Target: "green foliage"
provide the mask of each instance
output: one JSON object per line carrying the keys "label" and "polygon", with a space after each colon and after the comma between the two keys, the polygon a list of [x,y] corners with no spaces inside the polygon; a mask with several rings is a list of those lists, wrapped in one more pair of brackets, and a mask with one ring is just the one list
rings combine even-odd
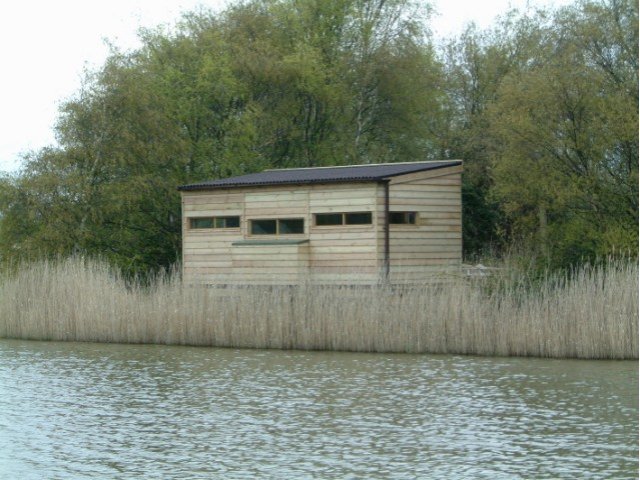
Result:
{"label": "green foliage", "polygon": [[436,137],[427,119],[438,106],[438,91],[432,87],[441,74],[415,6],[404,0],[341,0],[300,2],[296,0],[255,0],[233,5],[221,14],[188,13],[172,31],[151,30],[141,33],[142,47],[128,54],[114,50],[101,70],[88,74],[81,92],[62,106],[57,129],[60,148],[40,151],[25,160],[24,169],[17,177],[5,179],[1,187],[0,253],[4,259],[79,252],[101,255],[131,274],[170,266],[180,255],[180,202],[176,186],[186,183],[246,173],[267,168],[389,161],[408,161],[426,157]]}
{"label": "green foliage", "polygon": [[186,14],[174,28],[142,31],[142,48],[132,52],[113,51],[100,70],[88,73],[81,91],[62,105],[56,130],[60,147],[44,149],[25,158],[22,172],[0,178],[0,257],[3,261],[83,252],[102,256],[131,275],[168,267],[179,258],[181,220],[177,185],[273,168],[460,158],[466,162],[463,183],[463,231],[465,252],[469,257],[512,249],[515,242],[543,265],[563,266],[616,253],[637,255],[638,235],[638,5],[628,0],[583,1],[556,11],[529,13],[509,12],[491,29],[483,32],[473,26],[435,52],[428,33],[429,9],[409,0],[250,0],[232,5],[220,14],[205,12]]}
{"label": "green foliage", "polygon": [[529,14],[510,11],[491,30],[480,31],[472,25],[458,38],[452,40],[444,48],[448,101],[445,111],[447,127],[443,129],[442,156],[465,158],[463,198],[465,254],[480,254],[489,247],[502,249],[518,242],[544,265],[567,266],[585,259],[617,253],[637,254],[638,226],[638,6],[629,0],[604,1],[583,1],[553,12],[541,11]]}
{"label": "green foliage", "polygon": [[491,106],[489,131],[496,142],[492,169],[494,180],[492,192],[508,217],[512,229],[527,239],[554,264],[571,264],[583,257],[605,256],[617,250],[636,250],[638,235],[638,158],[637,7],[628,2],[613,1],[608,4],[586,3],[559,11],[541,36],[526,65],[506,76],[500,84],[496,100]]}
{"label": "green foliage", "polygon": [[510,72],[517,71],[523,61],[524,42],[513,34],[515,23],[523,30],[534,28],[524,19],[517,20],[516,12],[512,12],[495,29],[484,32],[471,25],[458,37],[449,41],[443,50],[446,72],[446,83],[444,87],[447,94],[446,113],[446,124],[441,127],[442,137],[442,156],[450,158],[460,158],[465,160],[463,179],[463,226],[465,255],[470,256],[481,254],[488,248],[501,248],[510,240],[509,235],[505,235],[502,227],[503,213],[500,205],[490,193],[493,183],[491,162],[495,154],[495,139],[487,134],[491,123],[488,111],[496,100],[500,84]]}

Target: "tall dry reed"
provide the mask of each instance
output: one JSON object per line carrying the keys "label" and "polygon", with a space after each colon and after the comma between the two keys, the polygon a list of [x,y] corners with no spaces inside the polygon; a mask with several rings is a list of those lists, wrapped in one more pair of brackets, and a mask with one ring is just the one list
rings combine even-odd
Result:
{"label": "tall dry reed", "polygon": [[0,338],[135,343],[147,343],[259,348],[330,350],[376,352],[414,352],[585,358],[638,359],[638,264],[632,261],[612,261],[600,266],[586,266],[562,277],[549,277],[536,283],[524,282],[510,275],[487,281],[459,278],[446,283],[407,287],[385,287],[359,288],[302,284],[297,286],[208,288],[183,285],[175,276],[160,276],[146,286],[124,281],[118,273],[102,262],[77,258],[54,262],[45,261],[26,265],[0,280]]}

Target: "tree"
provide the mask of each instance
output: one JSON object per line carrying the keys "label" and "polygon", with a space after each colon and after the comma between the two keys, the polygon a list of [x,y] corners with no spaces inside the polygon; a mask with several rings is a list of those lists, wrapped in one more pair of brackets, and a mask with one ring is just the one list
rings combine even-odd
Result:
{"label": "tree", "polygon": [[554,264],[568,264],[586,257],[607,255],[617,251],[635,252],[637,245],[638,223],[638,161],[637,4],[614,0],[606,3],[583,2],[579,6],[560,9],[545,30],[545,36],[526,67],[507,76],[500,86],[498,97],[492,107],[492,130],[498,147],[493,167],[495,182],[493,191],[509,218],[515,232],[535,242],[540,252]]}
{"label": "tree", "polygon": [[[431,86],[440,73],[425,31],[415,19],[413,7],[405,0],[341,0],[301,2],[296,0],[256,0],[234,5],[220,14],[190,13],[173,30],[151,29],[142,33],[143,47],[127,54],[114,49],[102,69],[88,73],[82,90],[62,106],[57,128],[60,149],[39,151],[26,159],[23,173],[3,183],[4,199],[0,221],[0,247],[4,258],[83,252],[102,255],[131,274],[168,267],[179,258],[181,221],[177,185],[275,167],[310,166],[381,161],[405,161],[426,158],[435,135],[428,120],[438,108],[437,94]],[[408,78],[418,91],[408,88]]]}
{"label": "tree", "polygon": [[486,249],[502,248],[507,240],[502,234],[503,214],[499,204],[491,194],[493,180],[491,163],[496,151],[495,139],[488,135],[491,122],[489,110],[496,100],[501,83],[511,72],[518,71],[527,60],[532,41],[537,35],[537,24],[526,17],[520,16],[517,11],[511,11],[492,29],[481,31],[471,23],[459,37],[448,41],[444,46],[442,54],[445,66],[446,122],[440,125],[440,144],[441,156],[445,158],[460,158],[465,160],[462,189],[463,203],[463,226],[465,255],[469,256],[483,254]]}

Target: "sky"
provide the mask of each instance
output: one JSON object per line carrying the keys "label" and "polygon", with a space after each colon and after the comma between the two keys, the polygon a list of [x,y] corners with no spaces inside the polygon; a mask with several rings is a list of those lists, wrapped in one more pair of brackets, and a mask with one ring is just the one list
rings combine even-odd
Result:
{"label": "sky", "polygon": [[[84,71],[98,68],[108,56],[107,40],[124,51],[139,47],[137,33],[139,29],[174,23],[182,12],[194,10],[202,6],[219,10],[230,2],[226,0],[21,0],[4,2],[0,7],[0,61],[3,68],[0,77],[0,171],[9,172],[18,171],[24,154],[55,144],[54,126],[59,106],[79,90]],[[521,9],[543,5],[556,6],[568,3],[572,0],[434,0],[429,2],[437,11],[430,24],[435,38],[456,35],[471,21],[482,27],[490,26],[496,16],[506,12],[511,6]]]}

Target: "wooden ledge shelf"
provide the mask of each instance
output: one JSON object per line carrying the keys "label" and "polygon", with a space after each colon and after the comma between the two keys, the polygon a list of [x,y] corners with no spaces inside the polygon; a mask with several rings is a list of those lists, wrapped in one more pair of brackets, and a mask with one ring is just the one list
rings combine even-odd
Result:
{"label": "wooden ledge shelf", "polygon": [[245,240],[233,242],[231,246],[254,246],[277,245],[297,245],[302,244],[309,243],[309,239],[275,239],[271,240]]}

